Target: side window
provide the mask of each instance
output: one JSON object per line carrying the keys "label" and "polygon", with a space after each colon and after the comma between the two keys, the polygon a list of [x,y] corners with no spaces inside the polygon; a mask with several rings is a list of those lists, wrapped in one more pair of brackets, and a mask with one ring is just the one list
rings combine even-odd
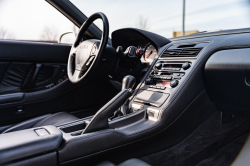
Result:
{"label": "side window", "polygon": [[44,0],[0,0],[0,39],[19,40],[23,40],[45,42],[57,42],[60,35],[66,32],[78,32],[78,28],[69,20],[62,14]]}

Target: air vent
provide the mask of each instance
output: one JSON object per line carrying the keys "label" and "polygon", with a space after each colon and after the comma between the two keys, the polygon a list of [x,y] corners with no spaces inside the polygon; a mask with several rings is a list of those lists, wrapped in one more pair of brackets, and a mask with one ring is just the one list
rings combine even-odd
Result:
{"label": "air vent", "polygon": [[182,50],[183,49],[172,49],[170,50],[171,49],[167,50],[163,53],[162,57],[167,57],[178,56]]}
{"label": "air vent", "polygon": [[181,57],[186,56],[190,57],[194,57],[198,55],[202,48],[186,48],[182,50],[179,55]]}
{"label": "air vent", "polygon": [[202,49],[203,48],[186,48],[182,49],[169,49],[164,52],[162,56],[163,57],[196,57]]}

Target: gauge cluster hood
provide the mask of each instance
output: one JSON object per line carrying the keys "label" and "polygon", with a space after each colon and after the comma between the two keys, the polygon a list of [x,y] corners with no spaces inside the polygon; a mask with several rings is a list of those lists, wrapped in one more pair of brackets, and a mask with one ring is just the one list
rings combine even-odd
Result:
{"label": "gauge cluster hood", "polygon": [[130,46],[131,45],[137,46],[137,43],[141,43],[144,45],[148,44],[148,40],[152,44],[158,49],[163,46],[171,42],[171,41],[166,38],[156,34],[144,30],[133,28],[125,28],[117,30],[113,32],[112,33],[112,46],[115,48],[117,48],[117,46],[121,46],[124,48],[126,48]]}

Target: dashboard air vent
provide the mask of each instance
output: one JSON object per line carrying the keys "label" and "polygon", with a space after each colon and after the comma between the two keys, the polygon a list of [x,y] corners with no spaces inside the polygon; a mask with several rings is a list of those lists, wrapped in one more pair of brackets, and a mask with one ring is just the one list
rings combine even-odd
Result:
{"label": "dashboard air vent", "polygon": [[177,49],[179,48],[175,49],[169,49],[165,51],[161,57],[196,57],[202,49],[202,47],[198,48],[189,48]]}
{"label": "dashboard air vent", "polygon": [[194,57],[198,55],[202,48],[186,48],[182,50],[179,55],[181,57],[186,56],[190,57]]}
{"label": "dashboard air vent", "polygon": [[171,49],[167,50],[163,53],[162,57],[167,57],[178,56],[180,53],[182,49],[172,49],[170,50]]}

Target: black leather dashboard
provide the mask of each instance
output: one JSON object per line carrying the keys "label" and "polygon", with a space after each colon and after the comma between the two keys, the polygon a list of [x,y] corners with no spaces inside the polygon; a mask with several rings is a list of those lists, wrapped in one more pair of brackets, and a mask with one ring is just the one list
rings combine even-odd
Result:
{"label": "black leather dashboard", "polygon": [[[154,151],[159,151],[171,147],[185,138],[200,124],[214,112],[219,110],[217,108],[208,95],[206,89],[204,75],[204,70],[206,62],[213,53],[223,50],[242,48],[249,48],[250,46],[249,37],[250,39],[250,33],[244,33],[240,34],[233,34],[190,39],[174,41],[162,47],[158,51],[160,55],[173,44],[184,44],[200,42],[210,42],[199,54],[192,63],[192,67],[189,69],[188,74],[183,77],[177,88],[172,93],[160,110],[160,116],[159,120],[155,122],[142,120],[125,128],[117,128],[114,130],[110,130],[96,135],[96,138],[100,139],[105,142],[105,147],[102,148],[97,145],[95,146],[96,150],[107,149],[116,147],[118,148],[110,150],[112,155],[112,159],[117,157],[117,161],[119,161],[120,151],[129,151],[126,155],[127,158],[132,157],[139,157],[153,152]],[[172,61],[181,60],[183,61],[189,59],[187,58],[169,57],[164,60]],[[115,140],[112,144],[108,145],[111,138]],[[94,155],[92,148],[90,154]],[[62,154],[67,151],[61,150]],[[140,89],[140,84],[136,89]],[[105,156],[107,156],[108,152],[105,152]],[[123,148],[119,146],[124,145]],[[129,149],[135,149],[132,151]]]}
{"label": "black leather dashboard", "polygon": [[248,47],[243,49],[232,49],[219,51],[213,54],[208,60],[205,67],[205,80],[206,88],[210,97],[212,101],[216,103],[220,111],[222,111],[239,115],[250,115],[249,109],[250,107],[249,98],[248,96],[250,92],[250,60],[249,56],[250,50]]}
{"label": "black leather dashboard", "polygon": [[[174,41],[158,49],[158,59],[155,59],[141,83],[137,87],[134,96],[136,96],[138,91],[143,89],[145,79],[147,78],[154,66],[158,61],[175,62],[183,62],[188,61],[192,63],[191,67],[186,72],[186,73],[179,82],[177,87],[168,92],[170,94],[168,98],[162,106],[158,108],[152,106],[144,105],[144,108],[134,114],[128,116],[112,122],[113,128],[83,135],[70,135],[70,133],[64,133],[65,143],[59,151],[59,161],[62,165],[79,164],[84,161],[86,162],[96,160],[97,156],[102,157],[103,154],[106,160],[111,160],[119,163],[119,162],[132,157],[139,157],[168,148],[176,144],[185,138],[196,128],[213,113],[219,110],[218,109],[211,99],[207,92],[204,74],[206,63],[210,56],[216,52],[224,50],[243,48],[247,48],[250,47],[250,33],[244,33],[240,34],[233,34],[190,39]],[[167,57],[161,58],[161,56],[165,50],[176,44],[185,44],[200,43],[204,42],[208,43],[196,57]],[[149,115],[147,111],[149,108],[158,110],[158,118],[148,118]],[[129,123],[129,125],[121,125],[134,116],[138,117],[136,121]],[[138,104],[138,102],[134,101],[130,104]],[[138,114],[144,114],[144,116],[138,116]],[[126,157],[120,157],[124,155],[126,154]]]}

